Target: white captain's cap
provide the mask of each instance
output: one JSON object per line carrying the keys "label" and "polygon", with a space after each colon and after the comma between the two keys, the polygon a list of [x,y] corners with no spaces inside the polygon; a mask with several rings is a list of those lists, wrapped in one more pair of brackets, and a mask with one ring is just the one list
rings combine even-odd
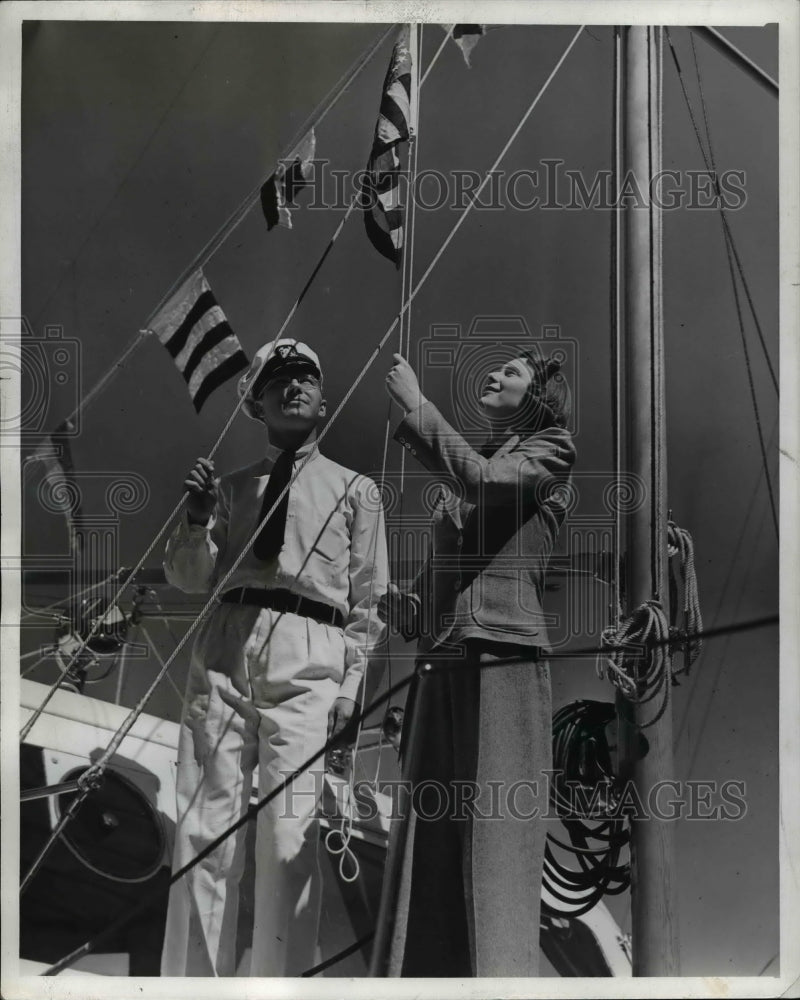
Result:
{"label": "white captain's cap", "polygon": [[238,382],[238,392],[240,397],[247,396],[242,408],[252,419],[261,420],[260,411],[253,404],[257,399],[267,378],[286,368],[312,370],[321,380],[322,372],[318,355],[305,343],[291,339],[285,338],[266,343],[256,353],[248,369]]}

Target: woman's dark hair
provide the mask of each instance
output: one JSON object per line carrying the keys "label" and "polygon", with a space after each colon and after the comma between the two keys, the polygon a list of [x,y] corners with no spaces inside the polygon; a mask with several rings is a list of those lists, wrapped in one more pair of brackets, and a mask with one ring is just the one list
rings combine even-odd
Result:
{"label": "woman's dark hair", "polygon": [[553,427],[566,427],[570,417],[572,401],[570,388],[566,378],[561,371],[561,362],[555,358],[544,359],[538,352],[526,351],[521,356],[532,373],[532,380],[521,408],[524,414],[525,427],[537,431]]}

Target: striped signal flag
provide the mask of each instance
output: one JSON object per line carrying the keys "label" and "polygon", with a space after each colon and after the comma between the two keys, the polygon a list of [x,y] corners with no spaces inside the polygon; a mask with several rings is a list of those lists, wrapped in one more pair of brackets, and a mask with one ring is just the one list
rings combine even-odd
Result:
{"label": "striped signal flag", "polygon": [[279,225],[291,229],[292,225],[291,209],[296,207],[295,198],[300,191],[308,185],[313,174],[313,162],[316,150],[316,139],[313,127],[288,157],[280,162],[276,170],[264,184],[260,191],[262,210],[269,230]]}
{"label": "striped signal flag", "polygon": [[150,327],[170,354],[188,386],[193,405],[198,414],[211,392],[246,368],[249,362],[208,284],[202,271],[198,269],[181,286],[157,314]]}
{"label": "striped signal flag", "polygon": [[411,118],[413,76],[410,46],[410,29],[407,24],[401,30],[393,50],[383,87],[379,113],[373,143],[362,186],[361,195],[366,230],[370,240],[380,253],[400,266],[404,241],[404,220],[399,188],[400,178],[400,161],[398,151],[400,144],[408,141],[412,133]]}

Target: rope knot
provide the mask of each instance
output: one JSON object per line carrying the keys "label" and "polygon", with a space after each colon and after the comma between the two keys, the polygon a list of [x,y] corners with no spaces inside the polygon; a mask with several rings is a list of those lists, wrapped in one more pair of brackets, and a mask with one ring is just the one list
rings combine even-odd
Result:
{"label": "rope knot", "polygon": [[651,700],[663,690],[662,703],[654,717],[639,728],[653,725],[666,709],[669,687],[665,681],[670,677],[668,637],[669,627],[664,609],[659,601],[651,599],[641,605],[617,627],[611,626],[603,630],[601,641],[603,651],[597,658],[597,674],[602,678],[607,675],[612,684],[631,702],[641,704]]}

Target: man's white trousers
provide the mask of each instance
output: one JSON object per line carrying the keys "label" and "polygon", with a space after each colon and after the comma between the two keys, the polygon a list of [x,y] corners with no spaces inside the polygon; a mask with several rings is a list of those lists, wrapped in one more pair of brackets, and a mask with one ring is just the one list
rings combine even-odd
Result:
{"label": "man's white trousers", "polygon": [[[328,712],[338,693],[346,654],[341,630],[296,615],[234,604],[222,604],[201,628],[193,652],[180,737],[177,780],[178,818],[172,871],[181,868],[234,823],[249,806],[254,769],[258,767],[258,796],[263,798],[326,743]],[[250,976],[294,976],[315,964],[321,896],[316,809],[322,790],[324,759],[319,759],[258,814],[255,853],[254,922]],[[231,976],[236,974],[239,884],[244,868],[246,823],[171,888],[162,963],[162,976]]]}

